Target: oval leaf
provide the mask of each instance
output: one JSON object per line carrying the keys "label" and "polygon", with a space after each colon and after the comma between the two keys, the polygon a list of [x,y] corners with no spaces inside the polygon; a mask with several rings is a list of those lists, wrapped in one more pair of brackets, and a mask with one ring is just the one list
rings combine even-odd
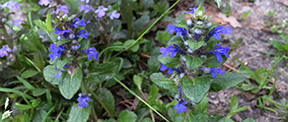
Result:
{"label": "oval leaf", "polygon": [[79,89],[80,88],[83,75],[82,71],[81,69],[77,69],[74,74],[71,75],[67,73],[67,74],[63,80],[63,81],[59,83],[59,88],[60,92],[64,98],[69,99],[71,99]]}
{"label": "oval leaf", "polygon": [[184,93],[187,97],[188,98],[192,101],[196,103],[199,103],[203,98],[208,91],[210,87],[210,80],[207,78],[200,77],[193,79],[193,80],[186,77],[183,77],[182,80],[182,88]]}
{"label": "oval leaf", "polygon": [[135,122],[137,119],[137,115],[133,112],[126,110],[124,111],[123,111],[119,114],[119,118],[118,118],[117,122]]}
{"label": "oval leaf", "polygon": [[82,108],[77,105],[79,104],[74,104],[71,109],[69,114],[69,118],[68,118],[67,122],[86,122],[88,120],[91,109],[91,105],[87,106],[89,107],[84,107]]}
{"label": "oval leaf", "polygon": [[174,81],[173,80],[169,80],[169,78],[168,78],[164,75],[161,73],[153,73],[151,76],[150,74],[150,78],[152,81],[153,82],[158,86],[168,90],[177,90],[178,88]]}
{"label": "oval leaf", "polygon": [[231,87],[235,86],[240,83],[244,81],[246,78],[242,75],[238,73],[232,72],[227,72],[223,75],[219,75],[218,74],[217,79],[213,79],[211,85],[211,89],[214,91],[218,91],[230,88]]}

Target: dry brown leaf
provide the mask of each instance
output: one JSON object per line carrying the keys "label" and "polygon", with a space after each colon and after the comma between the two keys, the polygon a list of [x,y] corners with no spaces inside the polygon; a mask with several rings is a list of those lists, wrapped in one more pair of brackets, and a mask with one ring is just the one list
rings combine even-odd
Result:
{"label": "dry brown leaf", "polygon": [[276,2],[280,2],[287,6],[288,6],[288,0],[275,0]]}
{"label": "dry brown leaf", "polygon": [[238,22],[236,18],[232,16],[227,17],[226,15],[222,13],[218,13],[217,16],[222,19],[222,20],[227,22],[231,24],[230,25],[234,28],[238,27],[242,27],[242,25]]}

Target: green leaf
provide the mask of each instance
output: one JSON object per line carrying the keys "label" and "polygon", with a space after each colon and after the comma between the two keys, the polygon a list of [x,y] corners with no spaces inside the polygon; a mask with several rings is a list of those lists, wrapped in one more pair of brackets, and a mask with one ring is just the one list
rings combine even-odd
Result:
{"label": "green leaf", "polygon": [[104,104],[105,104],[106,108],[106,112],[108,110],[112,115],[113,117],[115,114],[115,101],[113,95],[108,89],[104,88],[100,88],[96,93]]}
{"label": "green leaf", "polygon": [[169,32],[165,30],[163,31],[157,31],[157,35],[156,33],[158,41],[163,44],[166,44],[170,39],[171,35],[172,34],[168,33]]}
{"label": "green leaf", "polygon": [[175,57],[170,57],[170,53],[165,57],[164,58],[162,54],[158,56],[158,59],[161,63],[170,68],[178,68],[180,65],[180,59]]}
{"label": "green leaf", "polygon": [[41,88],[37,88],[32,91],[32,95],[36,97],[39,96],[40,96],[46,93],[46,89]]}
{"label": "green leaf", "polygon": [[243,121],[244,122],[257,122],[252,118],[248,118]]}
{"label": "green leaf", "polygon": [[157,99],[158,100],[159,93],[159,89],[154,83],[151,87],[151,89],[149,93],[149,96],[147,97],[147,101],[149,104],[153,104],[153,101],[154,103]]}
{"label": "green leaf", "polygon": [[192,80],[192,79],[185,77],[183,77],[182,80],[182,88],[184,93],[187,97],[188,98],[192,101],[196,103],[199,103],[201,101],[208,91],[210,87],[210,80],[207,78],[199,77]]}
{"label": "green leaf", "polygon": [[[32,122],[41,122],[44,118],[47,113],[47,112],[41,109],[39,110],[35,113],[35,114]],[[50,117],[47,122],[52,120],[50,119]]]}
{"label": "green leaf", "polygon": [[160,62],[158,61],[157,56],[151,56],[148,60],[148,67],[149,71],[154,72],[159,71],[159,69],[161,66]]}
{"label": "green leaf", "polygon": [[188,42],[188,44],[191,50],[193,51],[198,49],[203,46],[203,45],[205,42],[203,40],[198,42],[195,42],[191,40],[187,40]]}
{"label": "green leaf", "polygon": [[39,73],[38,71],[31,69],[27,69],[29,70],[25,70],[21,75],[22,78],[29,78],[34,76]]}
{"label": "green leaf", "polygon": [[250,16],[251,12],[252,11],[248,11],[244,13],[241,18],[244,19]]}
{"label": "green leaf", "polygon": [[182,40],[180,36],[176,36],[176,34],[174,37],[173,35],[167,43],[167,45],[170,45],[177,44],[181,47],[183,47],[183,45],[184,45]]}
{"label": "green leaf", "polygon": [[51,19],[51,15],[49,11],[46,18],[46,25],[49,32],[52,31],[52,26]]}
{"label": "green leaf", "polygon": [[[270,44],[279,51],[288,51],[288,46],[286,46],[286,44],[282,42],[276,40],[272,40],[271,42],[270,40]],[[288,45],[288,44],[287,43],[287,45]]]}
{"label": "green leaf", "polygon": [[60,72],[55,70],[55,66],[53,65],[49,65],[47,66],[43,69],[43,71],[44,79],[48,82],[55,85],[59,84],[59,81],[60,83],[63,79],[65,75],[64,74],[64,73],[59,77],[56,78],[55,75]]}
{"label": "green leaf", "polygon": [[150,78],[152,81],[154,83],[158,86],[168,90],[177,90],[178,88],[174,81],[173,80],[169,80],[169,78],[168,78],[164,75],[161,73],[154,73],[150,75]]}
{"label": "green leaf", "polygon": [[209,106],[209,102],[207,97],[205,95],[203,99],[199,104],[198,103],[195,107],[195,110],[202,113],[207,113],[208,108]]}
{"label": "green leaf", "polygon": [[233,111],[237,109],[238,107],[238,99],[236,95],[233,95],[231,101],[230,107],[230,111]]}
{"label": "green leaf", "polygon": [[227,116],[227,118],[230,118],[234,115],[238,113],[247,109],[248,109],[248,106],[244,106],[231,112],[230,110],[230,112]]}
{"label": "green leaf", "polygon": [[60,40],[62,41],[57,41],[56,44],[58,47],[61,45],[65,44],[69,42],[71,42],[71,40]]}
{"label": "green leaf", "polygon": [[69,114],[69,118],[68,118],[67,122],[86,122],[88,120],[92,106],[91,108],[92,105],[87,106],[89,107],[79,107],[78,104],[74,104],[71,109]]}
{"label": "green leaf", "polygon": [[214,91],[218,91],[230,88],[231,87],[235,86],[240,83],[244,81],[246,78],[242,75],[238,73],[232,72],[227,72],[223,75],[220,75],[218,74],[216,79],[213,79],[211,83],[211,89]]}
{"label": "green leaf", "polygon": [[30,90],[34,90],[36,88],[34,87],[28,82],[21,77],[17,76],[16,77],[26,88]]}
{"label": "green leaf", "polygon": [[200,58],[192,57],[190,56],[186,56],[186,66],[189,68],[194,69],[192,68],[197,68],[202,65],[205,61],[205,58],[204,57]]}
{"label": "green leaf", "polygon": [[187,121],[186,117],[186,116],[187,115],[178,113],[176,109],[170,108],[168,110],[168,114],[172,122],[187,122],[186,119]]}
{"label": "green leaf", "polygon": [[141,85],[143,80],[142,77],[138,76],[139,75],[134,75],[133,80],[135,84],[136,84],[138,89],[141,90]]}
{"label": "green leaf", "polygon": [[195,12],[194,14],[199,17],[200,17],[201,20],[202,18],[205,14],[205,11],[204,6],[202,3]]}
{"label": "green leaf", "polygon": [[95,62],[94,62],[91,64],[90,65],[88,69],[89,69],[88,79],[87,80],[92,82],[101,83],[106,80],[113,79],[111,78],[115,77],[118,71],[118,65],[116,63],[110,62],[99,64]]}
{"label": "green leaf", "polygon": [[154,122],[149,118],[145,118],[140,122]]}
{"label": "green leaf", "polygon": [[63,81],[59,83],[59,88],[60,92],[64,98],[69,99],[70,99],[76,94],[79,89],[80,88],[83,76],[82,70],[80,69],[74,69],[77,71],[72,72],[72,74],[71,75],[67,73],[66,77],[64,77]]}
{"label": "green leaf", "polygon": [[132,36],[133,30],[132,25],[133,27],[133,15],[132,11],[133,12],[131,8],[131,4],[128,3],[131,3],[130,0],[123,0],[121,1],[120,10],[121,16],[126,22],[128,26],[128,37],[130,38]]}
{"label": "green leaf", "polygon": [[131,40],[127,40],[124,44],[123,46],[127,49],[130,48],[131,51],[136,52],[139,50],[139,44],[136,44],[131,47],[129,46],[131,45],[136,41],[133,39]]}
{"label": "green leaf", "polygon": [[223,59],[223,61],[221,62],[219,62],[215,54],[213,53],[211,53],[207,55],[207,59],[205,65],[207,67],[218,67],[222,65],[222,64],[226,62],[227,58],[226,56],[222,55],[221,55]]}
{"label": "green leaf", "polygon": [[138,19],[134,22],[134,28],[136,32],[141,33],[142,30],[145,29],[146,26],[144,25],[147,25],[150,21],[150,16],[146,14],[143,15]]}
{"label": "green leaf", "polygon": [[49,33],[50,32],[46,26],[47,26],[46,23],[40,20],[33,20],[33,23],[38,27],[42,29],[47,32],[48,35]]}
{"label": "green leaf", "polygon": [[135,122],[137,120],[137,116],[134,112],[126,110],[125,110],[123,111],[119,114],[119,116],[117,122]]}

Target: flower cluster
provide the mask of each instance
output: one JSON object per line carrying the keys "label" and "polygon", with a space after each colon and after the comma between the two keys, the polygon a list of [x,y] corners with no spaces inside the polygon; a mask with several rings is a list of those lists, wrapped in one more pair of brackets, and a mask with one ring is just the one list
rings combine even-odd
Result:
{"label": "flower cluster", "polygon": [[19,10],[20,8],[19,7],[19,3],[12,0],[9,1],[3,4],[0,4],[0,8],[4,9],[5,8],[9,8],[11,10]]}
{"label": "flower cluster", "polygon": [[[88,13],[90,11],[94,11],[95,15],[96,13],[98,18],[103,18],[106,14],[107,11],[109,11],[109,9],[111,6],[109,5],[107,9],[105,6],[98,6],[97,10],[96,8],[95,10],[90,4],[89,6],[89,1],[91,0],[80,0],[86,4],[80,6],[80,12]],[[113,11],[108,13],[109,18],[112,20],[115,18],[118,19],[120,17],[120,13],[117,13],[117,10],[113,10]]]}
{"label": "flower cluster", "polygon": [[78,103],[79,102],[78,106],[81,107],[88,107],[89,103],[86,101],[91,101],[91,100],[86,93],[79,94],[79,97],[77,99]]}
{"label": "flower cluster", "polygon": [[[167,31],[172,34],[176,32],[176,36],[180,36],[183,42],[176,42],[172,45],[168,45],[168,47],[161,47],[160,51],[162,54],[163,60],[158,60],[161,62],[161,66],[160,70],[163,71],[168,70],[169,75],[175,71],[180,74],[180,79],[186,75],[191,75],[194,77],[201,75],[205,73],[211,73],[214,79],[218,78],[217,77],[217,73],[224,76],[225,71],[215,67],[207,67],[205,61],[208,62],[207,58],[208,54],[213,53],[215,58],[217,62],[224,63],[222,55],[230,58],[228,54],[230,48],[227,46],[223,48],[220,44],[212,45],[216,43],[211,43],[210,39],[213,40],[212,36],[213,37],[218,40],[222,39],[220,34],[231,34],[232,29],[230,26],[224,27],[223,25],[213,26],[208,20],[206,14],[205,16],[205,11],[206,7],[202,6],[197,8],[190,8],[191,11],[187,13],[190,18],[186,21],[186,25],[182,25],[178,23],[179,27],[173,25],[169,23]],[[187,107],[184,105],[188,103],[187,102],[182,95],[184,95],[180,84],[179,90],[181,94],[181,99],[178,99],[178,103],[173,107],[180,113],[187,111]],[[207,50],[208,46],[206,45],[214,46],[214,48],[210,50]],[[180,66],[177,68],[172,68],[167,66]],[[172,60],[172,59],[180,58],[180,60]],[[191,71],[200,71],[198,72],[189,72]],[[204,62],[200,64],[196,64],[200,62]],[[184,46],[178,46],[182,44]],[[170,63],[168,62],[171,58]],[[167,59],[165,58],[170,57]]]}
{"label": "flower cluster", "polygon": [[8,56],[8,52],[11,52],[12,51],[9,47],[8,45],[4,45],[0,50],[0,57]]}

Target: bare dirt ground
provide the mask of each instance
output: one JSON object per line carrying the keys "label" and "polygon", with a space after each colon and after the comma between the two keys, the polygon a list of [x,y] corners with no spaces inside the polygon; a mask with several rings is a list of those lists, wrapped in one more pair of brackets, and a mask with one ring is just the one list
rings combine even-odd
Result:
{"label": "bare dirt ground", "polygon": [[[260,68],[266,68],[271,69],[274,64],[275,57],[264,52],[276,52],[269,42],[269,41],[274,39],[282,41],[278,34],[273,34],[264,22],[269,19],[267,14],[269,10],[273,10],[277,13],[274,15],[278,23],[284,20],[288,21],[288,0],[256,0],[252,2],[245,0],[221,0],[225,3],[230,2],[232,6],[231,9],[231,13],[230,17],[227,17],[219,11],[216,4],[211,3],[207,4],[206,14],[213,16],[212,22],[219,22],[225,25],[229,25],[233,27],[232,36],[224,36],[227,40],[231,39],[235,41],[241,39],[243,44],[238,48],[231,51],[230,56],[239,58],[243,62],[248,62],[248,67],[255,71]],[[256,120],[256,122],[273,122],[286,121],[284,112],[288,111],[283,111],[276,113],[266,110],[258,108],[258,95],[268,94],[266,93],[259,93],[255,94],[241,91],[235,88],[231,88],[217,92],[212,92],[208,94],[209,102],[210,103],[208,113],[213,114],[220,114],[225,116],[229,113],[231,96],[237,95],[240,107],[243,106],[248,106],[248,109],[233,116],[232,119],[238,122],[241,122],[247,118],[252,118]],[[275,101],[282,101],[287,99],[288,94],[288,69],[284,60],[282,60],[276,67],[277,74],[276,87],[276,92],[274,96],[278,97]],[[192,0],[185,0],[178,4],[177,9],[181,9],[176,14],[185,13],[191,6]],[[241,19],[242,15],[247,11],[251,11],[249,18]],[[230,58],[225,64],[230,66],[232,62]],[[223,45],[232,45],[228,42],[224,41]]]}

